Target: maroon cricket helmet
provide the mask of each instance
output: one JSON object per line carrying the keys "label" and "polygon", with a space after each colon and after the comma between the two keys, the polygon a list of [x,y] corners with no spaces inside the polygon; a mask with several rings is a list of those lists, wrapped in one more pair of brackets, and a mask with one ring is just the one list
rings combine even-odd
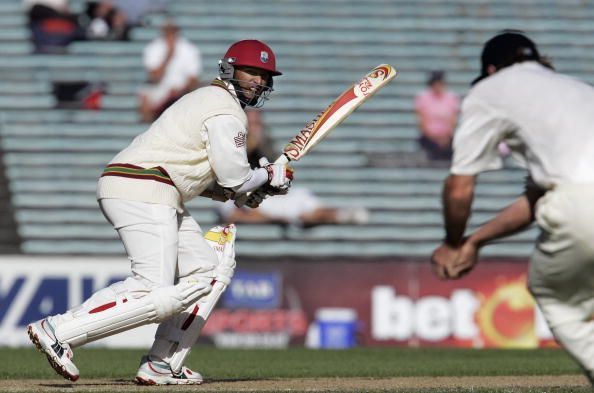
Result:
{"label": "maroon cricket helmet", "polygon": [[258,68],[269,72],[273,76],[283,75],[282,73],[276,69],[276,61],[275,54],[269,46],[258,40],[242,40],[231,45],[225,54],[222,60],[235,67],[241,66]]}

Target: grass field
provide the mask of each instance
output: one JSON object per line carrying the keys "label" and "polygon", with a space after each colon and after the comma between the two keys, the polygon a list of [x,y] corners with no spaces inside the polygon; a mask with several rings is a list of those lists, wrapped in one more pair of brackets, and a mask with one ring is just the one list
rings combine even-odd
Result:
{"label": "grass field", "polygon": [[201,386],[161,387],[137,387],[128,382],[135,374],[142,351],[131,350],[81,349],[76,351],[74,360],[81,372],[81,379],[73,385],[55,374],[41,354],[31,349],[0,349],[0,391],[92,391],[96,392],[156,390],[161,391],[235,391],[240,390],[261,391],[433,391],[512,392],[581,392],[592,391],[585,383],[577,366],[563,351],[555,349],[527,350],[487,350],[384,348],[364,348],[342,351],[318,351],[301,349],[281,350],[219,350],[212,348],[195,349],[187,365],[201,372],[207,382]]}

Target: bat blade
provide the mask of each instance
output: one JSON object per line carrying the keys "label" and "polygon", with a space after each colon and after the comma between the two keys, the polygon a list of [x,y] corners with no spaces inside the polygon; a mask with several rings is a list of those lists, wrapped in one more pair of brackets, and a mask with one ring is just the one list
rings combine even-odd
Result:
{"label": "bat blade", "polygon": [[[397,76],[397,70],[388,64],[381,64],[374,68],[361,79],[346,90],[325,109],[321,112],[300,131],[291,140],[283,149],[283,154],[274,162],[284,164],[298,160],[308,153],[312,148],[329,135],[332,130],[347,118],[350,114]],[[239,207],[243,206],[249,197],[249,193],[240,195],[235,198],[235,205]]]}
{"label": "bat blade", "polygon": [[[283,155],[286,157],[286,161],[297,161],[306,154],[323,139],[329,135],[331,131],[343,121],[356,109],[397,76],[397,70],[388,64],[381,64],[373,69],[359,81],[351,86],[329,105],[326,109],[321,112],[300,131],[283,149]],[[281,162],[285,161],[281,156],[277,162]]]}

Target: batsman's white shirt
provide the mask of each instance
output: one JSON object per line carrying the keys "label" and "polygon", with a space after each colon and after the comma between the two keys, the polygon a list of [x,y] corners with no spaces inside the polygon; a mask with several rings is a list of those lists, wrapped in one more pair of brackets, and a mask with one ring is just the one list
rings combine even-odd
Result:
{"label": "batsman's white shirt", "polygon": [[215,181],[224,187],[236,187],[247,181],[252,175],[246,153],[247,118],[231,86],[215,79],[212,85],[198,89],[184,96],[164,112],[151,126],[148,131],[136,137],[131,144],[112,159],[99,181],[97,195],[98,199],[110,198],[162,204],[176,208],[179,212],[183,212],[183,203],[192,199],[199,195]]}
{"label": "batsman's white shirt", "polygon": [[474,175],[487,170],[499,169],[504,165],[496,147],[502,140],[507,143],[515,157],[526,166],[536,184],[547,190],[560,183],[594,183],[594,111],[592,107],[594,100],[594,88],[582,82],[557,73],[535,62],[524,62],[506,68],[481,81],[471,89],[463,102],[460,123],[454,135],[454,154],[451,173],[461,175]]}

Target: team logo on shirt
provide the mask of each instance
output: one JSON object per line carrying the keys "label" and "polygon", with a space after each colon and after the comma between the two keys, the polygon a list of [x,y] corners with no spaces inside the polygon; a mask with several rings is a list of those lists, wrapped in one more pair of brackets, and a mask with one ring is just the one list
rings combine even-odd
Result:
{"label": "team logo on shirt", "polygon": [[235,144],[237,148],[243,147],[246,145],[247,135],[245,132],[240,131],[234,138]]}
{"label": "team logo on shirt", "polygon": [[260,59],[263,63],[267,63],[269,59],[269,55],[268,52],[264,51],[261,51],[260,58]]}

